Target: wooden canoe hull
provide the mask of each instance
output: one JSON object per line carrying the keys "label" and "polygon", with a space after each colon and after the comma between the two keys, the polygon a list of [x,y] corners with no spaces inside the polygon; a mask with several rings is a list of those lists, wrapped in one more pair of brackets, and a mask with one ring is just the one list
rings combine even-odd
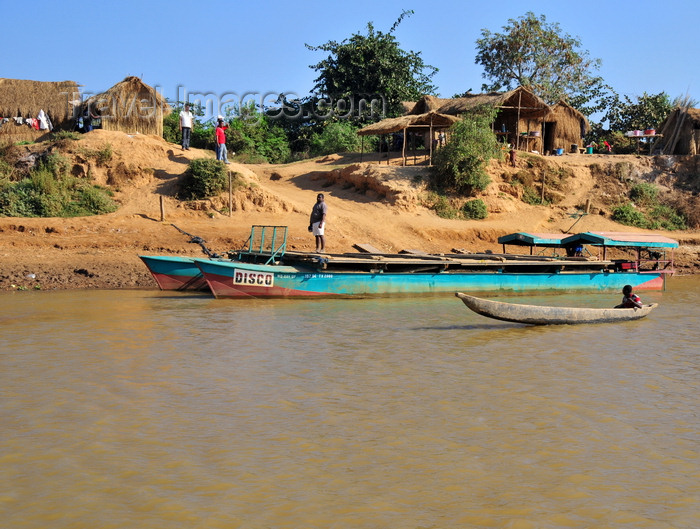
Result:
{"label": "wooden canoe hull", "polygon": [[481,315],[498,320],[512,322],[536,325],[596,323],[604,323],[626,321],[645,318],[658,304],[648,304],[641,308],[624,309],[606,308],[586,308],[542,306],[507,303],[483,299],[458,292],[454,294],[471,310]]}

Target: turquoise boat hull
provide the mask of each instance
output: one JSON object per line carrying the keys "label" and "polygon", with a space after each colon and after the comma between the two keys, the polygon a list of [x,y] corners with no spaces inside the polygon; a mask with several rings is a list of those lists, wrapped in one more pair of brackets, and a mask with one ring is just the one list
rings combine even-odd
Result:
{"label": "turquoise boat hull", "polygon": [[231,261],[215,261],[195,259],[194,262],[201,272],[215,297],[220,298],[280,298],[380,296],[452,293],[459,291],[481,292],[486,291],[576,291],[580,290],[609,291],[620,291],[624,285],[630,284],[637,290],[661,290],[665,281],[661,272],[609,271],[538,272],[534,266],[532,272],[502,272],[496,267],[482,271],[408,272],[359,272],[327,271],[296,266],[247,264]]}
{"label": "turquoise boat hull", "polygon": [[161,290],[188,291],[209,291],[209,287],[200,270],[196,264],[193,258],[170,256],[139,256],[149,270]]}

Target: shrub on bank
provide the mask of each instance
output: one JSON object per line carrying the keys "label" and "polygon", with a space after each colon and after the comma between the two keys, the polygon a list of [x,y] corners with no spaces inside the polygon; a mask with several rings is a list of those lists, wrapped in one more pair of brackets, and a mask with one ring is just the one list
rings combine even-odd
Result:
{"label": "shrub on bank", "polygon": [[196,159],[191,161],[185,174],[185,178],[181,190],[181,197],[187,200],[197,200],[213,196],[218,194],[225,190],[228,181],[226,167],[224,163],[220,161],[211,159]]}
{"label": "shrub on bank", "polygon": [[488,210],[486,204],[480,199],[475,199],[469,201],[464,204],[462,208],[462,212],[463,216],[467,219],[474,219],[478,220],[487,218],[488,214]]}
{"label": "shrub on bank", "polygon": [[19,181],[13,182],[6,180],[0,184],[0,216],[13,217],[68,217],[96,215],[110,213],[116,210],[118,206],[111,197],[111,193],[106,189],[91,184],[65,173],[57,172],[57,167],[49,164],[41,166]]}

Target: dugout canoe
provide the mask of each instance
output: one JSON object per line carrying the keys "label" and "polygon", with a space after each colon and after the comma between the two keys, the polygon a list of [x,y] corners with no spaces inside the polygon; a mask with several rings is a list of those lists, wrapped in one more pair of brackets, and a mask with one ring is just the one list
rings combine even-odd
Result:
{"label": "dugout canoe", "polygon": [[488,300],[459,292],[455,292],[456,297],[460,298],[467,307],[478,314],[491,318],[503,321],[536,325],[568,324],[601,323],[628,321],[643,318],[649,314],[658,304],[648,304],[640,308],[621,309],[609,308],[588,308],[544,306],[517,304]]}

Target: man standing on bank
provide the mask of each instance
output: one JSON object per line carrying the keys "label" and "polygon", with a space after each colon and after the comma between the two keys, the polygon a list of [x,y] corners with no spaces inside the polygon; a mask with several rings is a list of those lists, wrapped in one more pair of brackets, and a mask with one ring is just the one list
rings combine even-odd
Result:
{"label": "man standing on bank", "polygon": [[189,150],[190,144],[191,132],[193,124],[193,116],[190,110],[189,104],[185,104],[184,110],[180,112],[179,117],[179,124],[182,137],[182,150]]}
{"label": "man standing on bank", "polygon": [[311,231],[315,237],[316,245],[316,252],[319,253],[324,252],[325,248],[325,238],[324,234],[328,207],[324,200],[324,194],[317,194],[317,201],[313,207],[310,217],[309,231]]}

